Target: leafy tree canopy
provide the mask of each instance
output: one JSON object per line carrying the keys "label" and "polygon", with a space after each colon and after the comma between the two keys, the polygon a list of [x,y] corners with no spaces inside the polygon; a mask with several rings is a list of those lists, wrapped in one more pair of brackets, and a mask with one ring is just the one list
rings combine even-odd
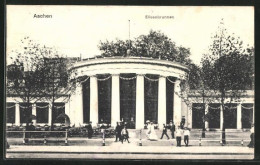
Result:
{"label": "leafy tree canopy", "polygon": [[98,47],[102,53],[101,56],[105,57],[118,56],[124,56],[147,57],[151,57],[156,59],[160,59],[178,62],[184,64],[190,64],[191,62],[190,57],[189,59],[190,54],[190,50],[191,49],[180,46],[176,46],[175,42],[171,40],[171,39],[161,32],[159,31],[155,31],[151,30],[148,35],[141,35],[133,40],[127,40],[125,41],[117,39],[116,41],[108,41],[102,42],[102,40],[98,46]]}

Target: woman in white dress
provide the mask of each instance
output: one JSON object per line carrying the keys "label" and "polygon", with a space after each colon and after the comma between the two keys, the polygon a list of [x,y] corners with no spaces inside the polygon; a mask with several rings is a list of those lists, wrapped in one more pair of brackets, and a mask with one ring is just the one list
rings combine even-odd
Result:
{"label": "woman in white dress", "polygon": [[149,139],[151,131],[151,126],[150,121],[147,121],[147,130],[146,135],[148,139]]}
{"label": "woman in white dress", "polygon": [[151,121],[150,131],[149,138],[148,139],[152,141],[154,141],[158,140],[158,138],[154,129],[154,126],[152,122]]}

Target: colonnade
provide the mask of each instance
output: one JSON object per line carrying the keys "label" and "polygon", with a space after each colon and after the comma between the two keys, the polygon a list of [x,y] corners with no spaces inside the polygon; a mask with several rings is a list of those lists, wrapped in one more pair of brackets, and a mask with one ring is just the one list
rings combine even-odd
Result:
{"label": "colonnade", "polygon": [[[144,128],[145,118],[144,113],[145,115],[144,84],[144,75],[140,74],[136,74],[136,117],[135,121],[136,129]],[[111,100],[111,126],[116,126],[116,122],[120,121],[120,78],[119,74],[111,75],[112,79]],[[160,75],[158,82],[158,120],[159,128],[162,128],[164,123],[166,123],[166,77]],[[90,77],[90,121],[95,125],[98,121],[98,78],[94,75]],[[74,120],[76,125],[83,123],[83,105],[82,84],[78,84],[79,88],[72,97],[72,102],[71,100],[72,105],[69,107],[75,109],[75,113]],[[181,121],[181,99],[178,94],[180,90],[180,80],[177,79],[174,83],[173,100],[174,100],[173,107],[173,120],[175,125],[179,125]]]}

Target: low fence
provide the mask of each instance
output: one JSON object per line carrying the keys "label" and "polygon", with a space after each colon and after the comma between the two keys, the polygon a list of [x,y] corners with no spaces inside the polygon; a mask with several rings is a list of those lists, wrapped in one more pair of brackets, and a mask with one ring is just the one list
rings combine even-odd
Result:
{"label": "low fence", "polygon": [[[55,140],[60,139],[58,140],[64,141],[65,144],[68,144],[69,132],[68,128],[64,131],[24,131],[26,130],[20,131],[6,131],[7,135],[7,139],[9,138],[8,136],[11,136],[16,135],[16,138],[22,138],[23,140],[23,144],[26,144],[30,142],[28,141],[42,141],[44,145],[45,144],[50,140]],[[211,132],[206,131],[207,136],[205,137],[207,138],[195,137],[190,138],[189,142],[193,142],[194,145],[202,146],[203,144],[201,143],[206,142],[210,142],[210,143],[214,142],[219,142],[220,145],[224,145],[221,136],[223,132],[224,131],[209,131]],[[244,133],[242,132],[225,131],[226,135],[225,141],[228,142],[237,142],[241,145],[243,146],[245,141],[246,142],[250,142],[251,140],[249,136],[245,136],[237,137],[238,132],[239,133]],[[104,129],[104,130],[100,132],[100,131],[96,130],[96,133],[94,130],[94,134],[100,134],[103,145],[105,145],[105,138],[110,137],[110,133],[114,134],[114,132],[110,132],[111,130]],[[139,146],[142,146],[142,141],[147,138],[141,134],[144,132],[140,130],[135,131],[136,135],[136,139],[138,139],[138,142]],[[234,134],[236,135],[236,137],[229,136]],[[164,142],[159,140],[159,143]],[[202,131],[198,131],[199,134]],[[211,134],[210,136],[207,134]],[[184,140],[183,138],[182,141]]]}
{"label": "low fence", "polygon": [[[243,131],[231,130],[223,131],[219,130],[209,131],[197,130],[192,132],[194,137],[195,136],[197,136],[193,134],[196,134],[200,137],[194,141],[198,141],[198,145],[201,146],[202,144],[202,142],[219,142],[220,145],[225,145],[225,143],[230,142],[237,142],[241,144],[243,146],[245,142],[249,142],[251,141],[250,136],[250,132],[248,131]],[[200,135],[203,133],[205,133],[205,138],[202,138]],[[222,135],[224,132],[224,137],[222,140]],[[238,135],[239,134],[241,135]],[[216,138],[217,137],[219,138]]]}
{"label": "low fence", "polygon": [[60,138],[58,139],[63,139],[66,145],[68,142],[68,131],[66,128],[66,131],[24,131],[26,130],[20,131],[6,131],[7,135],[6,134],[7,138],[11,135],[16,135],[16,138],[23,138],[23,144],[25,144],[29,142],[29,140],[42,140],[44,144],[46,144],[48,139],[52,138],[50,137]]}
{"label": "low fence", "polygon": [[[6,131],[6,137],[7,139],[11,137],[20,138],[24,139],[23,140],[23,144],[26,144],[30,142],[28,141],[41,141],[45,144],[46,144],[48,140],[56,140],[58,139],[64,141],[65,144],[68,144],[68,140],[70,132],[71,131],[67,129],[64,131],[24,131],[26,130],[20,131]],[[103,146],[105,142],[105,138],[109,138],[114,137],[114,131],[111,131],[111,129],[94,129],[93,131],[93,135],[96,136],[100,136],[100,137],[103,141]]]}

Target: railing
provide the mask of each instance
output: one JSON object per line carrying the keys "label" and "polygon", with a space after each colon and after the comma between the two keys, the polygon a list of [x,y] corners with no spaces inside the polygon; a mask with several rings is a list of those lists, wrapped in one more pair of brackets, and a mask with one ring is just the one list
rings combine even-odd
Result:
{"label": "railing", "polygon": [[[51,137],[53,137],[57,138],[58,137],[62,137],[62,138],[67,146],[68,142],[68,129],[65,130],[67,131],[24,131],[26,130],[20,131],[5,131],[8,133],[17,133],[21,135],[22,135],[22,137],[18,137],[23,139],[23,144],[25,144],[29,142],[29,140],[42,140],[45,145],[49,139],[50,141]],[[197,141],[199,146],[202,146],[202,142],[219,142],[220,145],[225,145],[223,144],[222,143],[221,134],[222,132],[229,133],[233,133],[235,134],[240,133],[242,132],[223,131],[206,131],[209,133],[213,133],[213,134],[215,138],[209,137],[211,138],[202,138],[200,137],[196,139],[190,139],[190,141]],[[241,142],[239,143],[243,146],[245,141],[249,142],[252,140],[248,138],[250,137],[241,137],[237,138],[227,137],[226,135],[225,141],[228,142]],[[102,134],[103,146],[105,146],[105,138],[110,136],[106,136],[112,132],[106,132],[109,131],[105,129],[101,132],[97,131]],[[139,146],[142,146],[142,130],[137,130],[137,132],[136,132],[139,137]],[[219,135],[219,139],[216,138],[216,133],[220,133]],[[51,136],[51,134],[54,134],[55,136]],[[197,133],[201,133],[201,131],[200,131]],[[41,133],[43,134],[38,134]]]}
{"label": "railing", "polygon": [[[223,131],[219,130],[211,131],[207,131],[199,130],[198,132],[200,135],[203,131],[204,132],[206,133],[206,137],[204,138],[200,137],[198,140],[199,146],[203,145],[202,144],[202,141],[207,142],[219,142],[219,144],[223,146],[224,145],[222,140],[225,140],[225,142],[241,142],[239,143],[243,146],[245,141],[250,141],[252,140],[248,138],[250,137],[243,137],[243,136],[235,138],[233,136],[238,134],[239,133],[243,133],[245,132],[229,131]],[[225,138],[222,139],[222,133],[225,133]],[[212,135],[214,137],[219,136],[219,139],[213,138],[212,139]],[[207,138],[208,135],[211,138]]]}
{"label": "railing", "polygon": [[[17,134],[22,135],[23,143],[24,144],[28,143],[30,139],[31,140],[43,140],[43,143],[46,144],[48,139],[50,139],[52,133],[55,133],[55,137],[54,135],[53,137],[57,138],[57,136],[59,137],[63,137],[62,140],[64,137],[64,141],[66,145],[68,142],[68,131],[66,128],[66,131],[24,131],[26,130],[20,131],[6,131],[7,135],[9,133],[19,133]],[[38,134],[41,133],[43,134]]]}

